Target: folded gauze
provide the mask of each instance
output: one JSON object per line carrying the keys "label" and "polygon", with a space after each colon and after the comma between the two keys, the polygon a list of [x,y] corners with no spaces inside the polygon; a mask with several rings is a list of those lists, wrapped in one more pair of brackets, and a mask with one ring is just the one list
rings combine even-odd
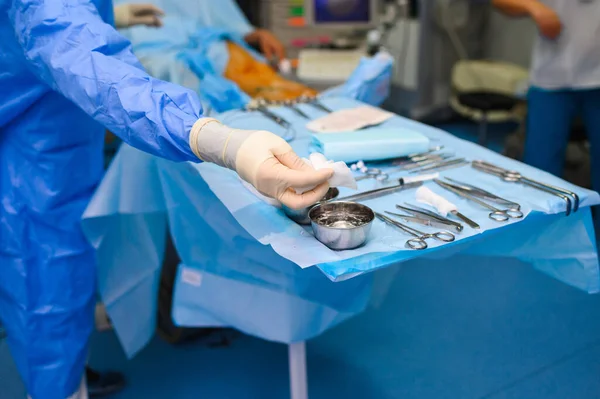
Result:
{"label": "folded gauze", "polygon": [[[350,168],[346,164],[345,162],[336,162],[329,160],[321,153],[311,153],[308,159],[302,159],[308,164],[312,166],[316,170],[318,170],[326,168],[333,169],[334,173],[328,182],[331,187],[343,187],[355,190],[357,189],[357,184]],[[297,193],[302,193],[315,188],[313,187],[303,187],[295,189]]]}
{"label": "folded gauze", "polygon": [[[308,164],[317,170],[325,168],[329,168],[334,170],[334,174],[328,181],[330,187],[343,187],[355,190],[357,189],[357,183],[349,167],[343,162],[336,162],[328,160],[320,153],[314,153],[309,156],[309,159],[302,159]],[[279,201],[267,197],[259,193],[253,186],[241,179],[240,179],[242,183],[247,189],[264,202],[279,207],[280,205]],[[295,191],[299,194],[315,188],[313,187],[306,187],[302,188],[295,188]]]}

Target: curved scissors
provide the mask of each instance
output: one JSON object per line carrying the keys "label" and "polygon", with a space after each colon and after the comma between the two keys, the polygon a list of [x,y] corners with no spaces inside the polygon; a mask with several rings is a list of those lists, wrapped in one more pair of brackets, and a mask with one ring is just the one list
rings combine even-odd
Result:
{"label": "curved scissors", "polygon": [[414,237],[406,241],[406,246],[411,249],[418,250],[423,250],[428,248],[427,239],[433,239],[447,243],[455,241],[455,236],[451,233],[447,231],[441,231],[434,233],[424,233],[413,228],[409,227],[386,216],[378,213],[375,213],[377,217],[386,223],[391,225],[405,232]]}
{"label": "curved scissors", "polygon": [[524,215],[520,210],[514,209],[499,209],[489,204],[466,192],[461,190],[457,187],[448,183],[436,179],[435,182],[442,187],[456,194],[457,195],[476,203],[490,210],[492,212],[487,216],[492,220],[500,222],[505,222],[511,219],[520,219],[524,217]]}

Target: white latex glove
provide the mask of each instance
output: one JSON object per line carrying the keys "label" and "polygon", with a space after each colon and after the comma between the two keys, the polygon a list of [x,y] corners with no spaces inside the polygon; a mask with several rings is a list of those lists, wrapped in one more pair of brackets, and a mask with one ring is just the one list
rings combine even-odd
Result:
{"label": "white latex glove", "polygon": [[120,29],[131,27],[137,25],[144,25],[152,27],[162,27],[162,22],[160,18],[165,13],[159,8],[151,4],[123,4],[114,7],[115,26]]}
{"label": "white latex glove", "polygon": [[[292,209],[299,209],[312,205],[322,199],[329,188],[328,180],[333,176],[333,169],[316,170],[296,155],[289,144],[281,138],[267,131],[244,130],[230,128],[211,118],[202,118],[196,122],[191,131],[189,141],[191,149],[198,158],[236,171],[242,179],[251,184],[262,194],[275,199]],[[295,189],[299,187],[313,187],[302,193],[297,193]]]}

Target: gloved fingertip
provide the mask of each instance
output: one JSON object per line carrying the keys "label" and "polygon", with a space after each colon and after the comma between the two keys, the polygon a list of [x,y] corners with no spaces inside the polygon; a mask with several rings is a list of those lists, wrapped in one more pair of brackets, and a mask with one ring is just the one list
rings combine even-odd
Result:
{"label": "gloved fingertip", "polygon": [[335,172],[333,169],[329,168],[324,168],[317,171],[317,172],[322,174],[325,179],[328,180],[333,176]]}

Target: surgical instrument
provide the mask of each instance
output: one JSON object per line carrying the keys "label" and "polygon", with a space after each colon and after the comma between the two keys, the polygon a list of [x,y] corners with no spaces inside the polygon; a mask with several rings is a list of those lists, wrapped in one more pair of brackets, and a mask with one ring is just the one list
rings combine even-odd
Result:
{"label": "surgical instrument", "polygon": [[291,110],[297,114],[298,115],[306,119],[311,119],[306,113],[299,108],[298,108],[296,104],[290,100],[285,100],[287,101],[283,101],[281,105]]}
{"label": "surgical instrument", "polygon": [[401,171],[419,168],[433,164],[443,162],[448,159],[454,156],[450,154],[432,154],[427,157],[423,157],[418,160],[414,160],[407,162],[405,162],[393,170]]}
{"label": "surgical instrument", "polygon": [[252,111],[257,111],[281,126],[288,129],[291,125],[288,121],[281,117],[280,117],[272,112],[261,102],[253,105],[247,108],[247,110]]}
{"label": "surgical instrument", "polygon": [[466,216],[459,212],[457,206],[449,201],[445,198],[435,193],[426,187],[420,187],[416,193],[416,198],[418,202],[434,207],[438,212],[444,216],[450,213],[463,221],[473,229],[479,229],[480,227],[478,224]]}
{"label": "surgical instrument", "polygon": [[398,204],[397,203],[396,208],[416,216],[420,216],[433,222],[435,222],[444,226],[443,228],[451,228],[459,232],[460,232],[464,229],[463,225],[459,223],[446,218],[420,207],[405,203],[406,207]]}
{"label": "surgical instrument", "polygon": [[379,213],[375,213],[376,217],[388,224],[397,228],[414,237],[406,241],[406,247],[416,250],[423,250],[428,248],[427,239],[433,239],[447,243],[455,241],[455,237],[452,233],[445,231],[441,231],[434,233],[424,233],[411,227],[405,225]]}
{"label": "surgical instrument", "polygon": [[336,201],[355,202],[361,200],[367,200],[376,198],[393,193],[405,188],[413,188],[421,186],[423,182],[436,179],[440,176],[436,173],[427,175],[411,177],[406,177],[398,179],[398,184],[396,185],[384,187],[368,191],[337,199]]}
{"label": "surgical instrument", "polygon": [[303,96],[299,98],[299,101],[309,104],[318,109],[324,112],[328,113],[332,113],[333,111],[329,108],[324,105],[317,97],[313,97]]}
{"label": "surgical instrument", "polygon": [[373,167],[367,167],[363,161],[359,161],[351,166],[351,169],[360,171],[363,175],[356,178],[357,181],[373,178],[381,182],[388,180],[391,174],[398,173],[413,168],[427,165],[438,162],[439,162],[452,156],[448,154],[431,154],[431,152],[439,150],[444,147],[440,146],[423,153],[408,155],[408,156],[396,161],[392,164],[397,167],[387,171],[382,169]]}
{"label": "surgical instrument", "polygon": [[350,202],[356,202],[362,200],[368,200],[378,198],[405,189],[418,187],[422,185],[422,181],[411,182],[409,183],[404,183],[404,179],[399,179],[399,183],[397,185],[380,188],[352,195],[334,200],[335,202],[339,201]]}
{"label": "surgical instrument", "polygon": [[465,158],[457,158],[449,160],[424,166],[420,168],[409,171],[409,173],[419,173],[427,171],[437,170],[442,169],[446,169],[452,167],[456,168],[468,164],[468,161],[465,160]]}
{"label": "surgical instrument", "polygon": [[480,188],[467,183],[464,183],[448,177],[445,177],[445,179],[453,183],[460,188],[465,191],[472,194],[494,202],[499,204],[508,206],[508,210],[509,209],[520,211],[521,205],[513,201],[507,200]]}
{"label": "surgical instrument", "polygon": [[491,211],[488,217],[493,220],[499,222],[505,222],[511,219],[520,219],[524,217],[523,213],[521,211],[513,209],[499,209],[481,200],[474,195],[460,189],[460,187],[449,183],[444,182],[435,178],[434,182],[443,188],[459,196],[476,203],[485,208]]}
{"label": "surgical instrument", "polygon": [[[566,205],[566,216],[570,215],[571,211],[576,212],[579,208],[580,199],[576,193],[556,186],[530,179],[515,171],[507,170],[484,161],[472,161],[472,167],[477,170],[500,177],[503,181],[520,183],[535,189],[557,196],[565,201]],[[571,203],[571,199],[573,199],[573,203]]]}
{"label": "surgical instrument", "polygon": [[439,228],[447,228],[448,226],[440,222],[433,220],[417,216],[407,215],[397,213],[388,211],[385,211],[385,213],[398,219],[400,219],[406,222],[420,224],[424,226]]}

